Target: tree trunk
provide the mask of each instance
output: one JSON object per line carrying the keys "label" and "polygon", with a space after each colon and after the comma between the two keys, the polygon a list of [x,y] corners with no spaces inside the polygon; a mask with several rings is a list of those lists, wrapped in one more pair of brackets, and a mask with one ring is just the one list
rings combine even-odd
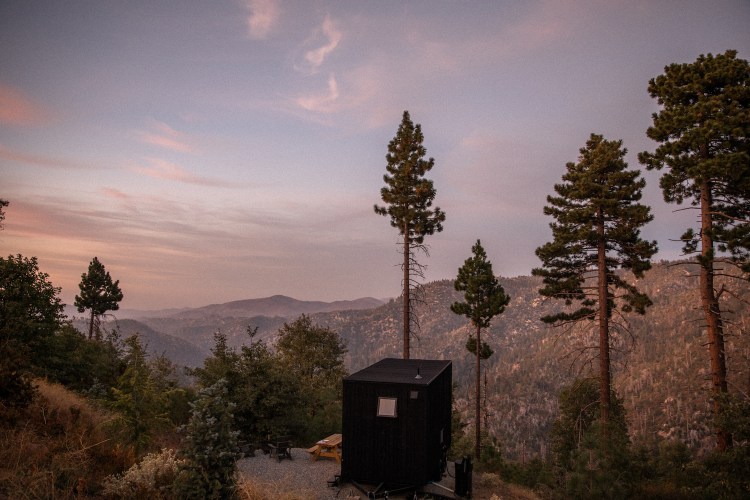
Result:
{"label": "tree trunk", "polygon": [[403,359],[410,359],[410,311],[411,307],[410,298],[410,268],[409,253],[410,249],[409,240],[408,226],[404,228],[403,257]]}
{"label": "tree trunk", "polygon": [[[723,325],[718,301],[714,288],[714,247],[712,231],[712,216],[711,212],[712,200],[711,183],[705,179],[701,185],[701,240],[700,283],[701,301],[706,321],[711,365],[712,383],[714,395],[713,406],[714,416],[718,417],[722,410],[720,396],[728,392],[723,329]],[[732,436],[728,430],[719,425],[716,430],[716,447],[718,451],[724,451],[732,446]]]}
{"label": "tree trunk", "polygon": [[598,253],[597,257],[598,279],[599,320],[600,390],[600,411],[603,436],[606,442],[611,403],[610,399],[611,387],[609,337],[609,321],[608,282],[606,256],[606,247],[604,217],[600,206],[597,213],[598,223],[597,233],[598,239]]}
{"label": "tree trunk", "polygon": [[90,323],[88,339],[90,340],[93,338],[93,334],[94,326],[95,316],[93,308],[92,307],[90,319]]}
{"label": "tree trunk", "polygon": [[477,325],[476,362],[476,395],[475,416],[476,420],[475,439],[475,458],[478,463],[481,455],[481,442],[480,407],[481,385],[481,364],[480,366],[481,358],[481,327]]}

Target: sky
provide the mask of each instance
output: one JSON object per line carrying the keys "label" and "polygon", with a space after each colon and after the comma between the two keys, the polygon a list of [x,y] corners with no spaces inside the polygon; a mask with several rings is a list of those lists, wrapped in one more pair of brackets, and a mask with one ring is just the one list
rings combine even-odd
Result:
{"label": "sky", "polygon": [[[426,280],[453,279],[479,238],[498,276],[526,275],[541,264],[533,251],[551,239],[550,220],[542,213],[546,198],[592,132],[624,143],[630,168],[641,169],[636,153],[657,147],[645,134],[658,105],[647,93],[648,82],[672,63],[690,63],[701,54],[738,50],[738,58],[750,59],[750,1],[573,0],[507,1],[434,0],[430,1],[218,0],[214,1],[4,0],[0,3],[0,198],[10,201],[0,239],[0,254],[34,256],[69,305],[92,258],[96,255],[124,291],[123,309],[188,307],[281,294],[308,301],[399,296],[401,283],[398,231],[372,209],[380,201],[388,142],[394,137],[405,109],[421,125],[428,157],[434,157],[435,204],[447,213],[443,232],[427,237]],[[643,236],[660,244],[656,260],[679,258],[678,238],[696,215],[663,202],[656,172],[643,172],[647,182],[643,202],[651,206],[655,219],[643,229]]]}

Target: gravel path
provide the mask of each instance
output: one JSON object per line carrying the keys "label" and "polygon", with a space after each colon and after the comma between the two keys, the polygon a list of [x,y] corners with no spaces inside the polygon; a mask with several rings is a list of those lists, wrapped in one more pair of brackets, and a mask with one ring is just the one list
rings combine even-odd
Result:
{"label": "gravel path", "polygon": [[264,454],[257,449],[254,457],[240,459],[237,464],[241,476],[266,486],[271,490],[303,492],[311,500],[324,500],[345,498],[344,493],[338,494],[340,489],[328,487],[327,481],[333,479],[335,475],[340,474],[340,465],[334,460],[323,458],[313,462],[305,449],[297,448],[291,448],[292,460],[285,459],[280,462],[276,459]]}
{"label": "gravel path", "polygon": [[[340,487],[328,487],[327,481],[333,480],[335,475],[340,474],[341,467],[335,460],[323,458],[313,462],[305,449],[299,448],[291,448],[292,460],[285,459],[280,462],[276,459],[264,454],[259,450],[255,450],[255,457],[249,457],[238,460],[237,465],[241,477],[252,481],[260,485],[264,486],[271,498],[290,492],[295,492],[297,497],[307,500],[346,500],[349,494],[356,495],[361,499],[367,498],[350,484],[344,484]],[[453,488],[453,477],[446,477],[440,484],[445,488]],[[389,495],[393,499],[407,498],[407,495]]]}

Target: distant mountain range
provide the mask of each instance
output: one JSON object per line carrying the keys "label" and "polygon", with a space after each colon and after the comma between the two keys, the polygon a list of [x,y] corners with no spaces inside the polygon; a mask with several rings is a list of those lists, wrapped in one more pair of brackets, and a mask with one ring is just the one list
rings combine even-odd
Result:
{"label": "distant mountain range", "polygon": [[[328,312],[344,310],[369,309],[382,305],[384,301],[370,297],[361,298],[353,300],[343,300],[331,302],[313,301],[304,301],[281,295],[275,295],[270,297],[232,301],[227,303],[215,304],[194,308],[177,308],[150,310],[124,309],[116,311],[114,315],[119,319],[168,318],[174,317],[185,318],[198,318],[214,316],[229,317],[252,317],[257,316],[280,317],[289,317],[320,312]],[[74,307],[67,305],[65,312],[69,317],[81,316]]]}
{"label": "distant mountain range", "polygon": [[[636,285],[651,296],[654,304],[645,316],[630,315],[613,336],[613,384],[625,404],[634,441],[657,437],[679,440],[700,451],[712,447],[709,363],[694,266],[664,262],[654,266]],[[560,303],[542,298],[538,293],[540,279],[523,277],[499,279],[512,300],[505,311],[482,336],[496,353],[483,363],[489,430],[499,439],[505,456],[518,459],[548,453],[548,433],[557,413],[559,391],[579,376],[585,376],[595,360],[590,354],[595,343],[594,327],[564,331],[547,326],[538,319],[561,307]],[[397,299],[384,302],[369,298],[331,303],[299,301],[288,297],[279,296],[173,311],[164,314],[117,321],[123,338],[138,331],[147,341],[151,352],[164,353],[176,362],[190,366],[200,365],[213,346],[213,333],[220,329],[236,348],[246,342],[247,327],[259,328],[257,338],[272,344],[279,327],[302,314],[309,314],[313,322],[336,330],[348,346],[346,364],[351,373],[385,357],[401,357],[401,302]],[[450,303],[463,299],[453,288],[451,279],[427,283],[417,313],[421,327],[412,343],[412,358],[453,360],[456,405],[469,422],[473,390],[473,359],[464,346],[471,329],[466,319],[450,312]],[[731,313],[727,316],[727,352],[731,387],[750,393],[750,311],[747,305],[728,294],[722,294],[722,306]],[[750,283],[744,282],[737,297],[750,297]]]}
{"label": "distant mountain range", "polygon": [[[117,329],[123,339],[137,333],[143,338],[150,353],[158,355],[164,354],[177,364],[193,367],[201,365],[213,344],[213,333],[220,329],[226,333],[236,348],[242,344],[248,326],[259,327],[261,338],[278,329],[286,321],[295,319],[302,314],[308,314],[369,309],[381,306],[385,302],[371,297],[330,302],[314,301],[304,301],[281,295],[276,295],[266,298],[240,300],[194,308],[177,308],[157,310],[119,310],[106,316],[102,326],[108,329]],[[88,331],[87,315],[79,313],[71,306],[66,306],[66,314],[74,320],[74,324],[80,331]]]}

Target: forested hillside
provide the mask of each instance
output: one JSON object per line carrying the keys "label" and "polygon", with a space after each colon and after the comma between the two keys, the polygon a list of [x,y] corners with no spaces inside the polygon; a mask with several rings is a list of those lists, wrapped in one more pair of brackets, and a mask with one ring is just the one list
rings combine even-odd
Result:
{"label": "forested hillside", "polygon": [[[614,338],[614,387],[625,402],[631,436],[636,442],[657,437],[678,439],[696,450],[706,451],[711,448],[709,364],[692,264],[662,263],[654,266],[639,283],[639,288],[651,296],[654,303],[645,316],[631,315],[625,318],[627,331],[621,328]],[[549,430],[557,414],[559,392],[579,376],[587,376],[595,345],[593,329],[568,332],[547,326],[538,319],[559,306],[537,294],[541,279],[530,277],[501,278],[501,283],[512,299],[505,312],[495,319],[485,338],[495,352],[484,364],[489,432],[499,439],[504,455],[518,460],[548,453]],[[246,326],[258,327],[257,338],[271,345],[279,328],[294,317],[226,317],[189,315],[166,318],[145,318],[138,322],[120,321],[121,335],[141,332],[155,353],[164,352],[182,364],[189,358],[194,367],[200,363],[194,351],[207,355],[213,343],[213,333],[220,330],[234,347],[247,342]],[[450,303],[460,299],[450,279],[425,284],[418,312],[421,327],[412,346],[412,357],[453,360],[457,403],[468,422],[473,390],[473,357],[464,347],[471,328],[466,320],[450,311]],[[401,357],[401,303],[397,298],[377,308],[311,314],[313,321],[337,331],[348,345],[347,367],[351,373],[385,357]],[[732,391],[750,391],[750,313],[747,305],[725,293],[722,301],[729,312],[729,369]]]}
{"label": "forested hillside", "polygon": [[[617,393],[624,398],[632,437],[636,441],[658,437],[679,439],[696,449],[707,451],[712,444],[708,354],[699,311],[699,299],[690,265],[663,263],[654,266],[639,284],[640,289],[649,294],[654,303],[645,316],[632,315],[626,318],[629,334],[621,330],[615,338],[613,382]],[[500,279],[511,300],[505,312],[494,321],[485,338],[495,352],[484,364],[490,432],[500,440],[504,453],[515,459],[546,454],[550,427],[556,415],[560,390],[580,375],[588,375],[587,362],[592,361],[595,330],[567,332],[547,326],[538,319],[550,312],[553,304],[539,296],[540,279],[528,277]],[[425,288],[424,304],[419,310],[421,329],[418,342],[413,343],[413,357],[453,359],[454,379],[458,384],[458,408],[467,408],[472,392],[473,360],[464,345],[469,333],[468,322],[450,312],[449,304],[460,298],[449,280],[429,283]],[[337,329],[348,343],[350,368],[356,370],[385,356],[399,356],[400,304],[395,301],[378,309],[316,316],[316,320]],[[723,304],[730,313],[729,370],[733,391],[750,391],[749,369],[750,357],[750,312],[747,305],[725,293]],[[745,298],[750,295],[745,285]]]}

